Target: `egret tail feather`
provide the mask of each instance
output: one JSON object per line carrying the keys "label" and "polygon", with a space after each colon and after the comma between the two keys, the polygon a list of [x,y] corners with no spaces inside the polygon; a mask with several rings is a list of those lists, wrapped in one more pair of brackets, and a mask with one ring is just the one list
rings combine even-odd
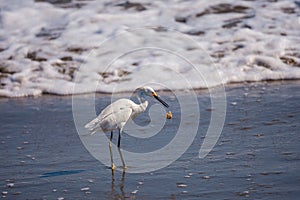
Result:
{"label": "egret tail feather", "polygon": [[92,135],[98,131],[102,130],[101,129],[101,127],[99,125],[100,120],[97,118],[95,118],[95,119],[85,125],[84,127],[89,130],[90,134]]}

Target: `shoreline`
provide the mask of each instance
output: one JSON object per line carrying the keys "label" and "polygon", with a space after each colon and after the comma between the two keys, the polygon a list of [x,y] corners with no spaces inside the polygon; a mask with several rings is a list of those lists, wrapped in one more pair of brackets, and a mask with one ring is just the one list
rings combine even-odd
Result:
{"label": "shoreline", "polygon": [[[224,89],[230,88],[249,87],[255,85],[259,86],[264,85],[270,85],[291,84],[300,84],[300,79],[292,79],[290,80],[276,80],[256,81],[236,82],[233,83],[223,84]],[[46,93],[39,95],[34,96],[34,95],[16,97],[12,97],[0,96],[0,100],[3,99],[16,99],[29,98],[50,97],[56,97],[69,98],[73,96],[79,97],[82,96],[87,96],[95,94],[98,97],[104,97],[111,96],[113,93],[109,93],[103,92],[94,92],[96,93],[91,93],[71,94],[62,95],[56,94]],[[221,87],[221,85],[219,85],[214,87],[208,88],[199,88],[183,90],[174,90],[177,91],[183,91],[184,93],[188,93],[191,91],[195,91],[197,94],[203,92],[207,92],[212,89]],[[129,92],[131,91],[126,91],[122,92],[114,93],[115,94],[118,96],[125,96],[131,93]],[[164,95],[168,95],[168,94],[172,93],[172,91],[166,90],[157,90],[155,91],[159,92]]]}

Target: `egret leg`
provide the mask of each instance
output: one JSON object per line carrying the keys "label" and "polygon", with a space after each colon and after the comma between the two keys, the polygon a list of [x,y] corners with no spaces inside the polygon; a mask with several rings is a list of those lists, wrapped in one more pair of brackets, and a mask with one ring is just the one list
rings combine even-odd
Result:
{"label": "egret leg", "polygon": [[111,168],[113,172],[116,168],[116,167],[113,162],[112,147],[112,141],[113,135],[113,131],[111,131],[111,133],[109,145],[110,152],[111,162]]}
{"label": "egret leg", "polygon": [[120,129],[119,132],[118,143],[117,147],[118,145],[118,149],[120,156],[123,166],[124,171],[126,168],[124,160],[122,154],[120,147],[121,133]]}

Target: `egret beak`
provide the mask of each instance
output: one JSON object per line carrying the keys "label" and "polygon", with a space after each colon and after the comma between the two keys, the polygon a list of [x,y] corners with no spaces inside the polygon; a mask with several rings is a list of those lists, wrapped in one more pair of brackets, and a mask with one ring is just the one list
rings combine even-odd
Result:
{"label": "egret beak", "polygon": [[166,102],[161,99],[154,91],[152,94],[152,96],[156,99],[164,106],[168,108],[169,106]]}

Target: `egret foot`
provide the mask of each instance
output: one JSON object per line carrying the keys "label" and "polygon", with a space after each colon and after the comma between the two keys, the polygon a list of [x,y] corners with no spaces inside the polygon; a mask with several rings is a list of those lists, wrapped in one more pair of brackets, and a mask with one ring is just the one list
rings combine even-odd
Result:
{"label": "egret foot", "polygon": [[112,163],[111,169],[114,170],[116,169],[116,166],[113,164]]}

